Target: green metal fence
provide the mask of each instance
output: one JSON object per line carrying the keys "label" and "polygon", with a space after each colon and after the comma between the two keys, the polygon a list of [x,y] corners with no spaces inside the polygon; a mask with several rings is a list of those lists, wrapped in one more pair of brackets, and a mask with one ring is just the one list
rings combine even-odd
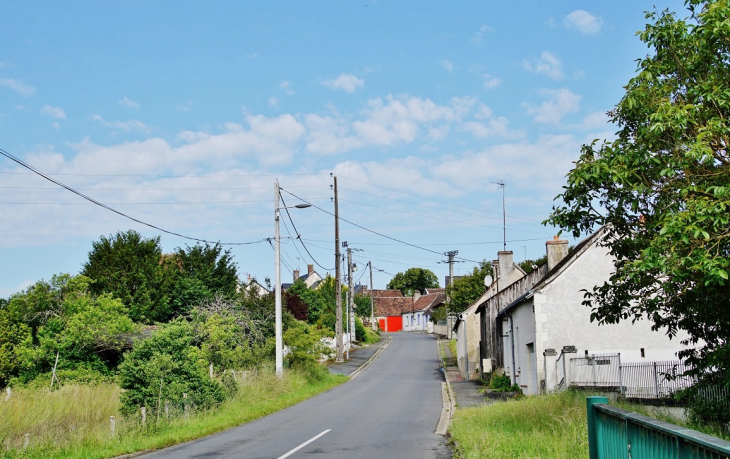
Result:
{"label": "green metal fence", "polygon": [[587,397],[588,430],[590,459],[706,459],[730,459],[730,442],[635,413],[630,412],[608,405],[607,397]]}

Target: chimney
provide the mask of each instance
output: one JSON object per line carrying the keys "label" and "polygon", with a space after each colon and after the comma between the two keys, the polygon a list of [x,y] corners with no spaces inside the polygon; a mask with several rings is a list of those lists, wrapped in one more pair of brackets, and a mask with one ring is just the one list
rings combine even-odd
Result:
{"label": "chimney", "polygon": [[416,301],[420,298],[421,294],[419,290],[415,290],[413,297],[413,301],[415,302]]}
{"label": "chimney", "polygon": [[512,251],[498,251],[498,258],[499,274],[502,281],[500,286],[503,288],[510,284],[509,278],[513,270],[515,269]]}
{"label": "chimney", "polygon": [[493,275],[494,279],[499,279],[500,277],[499,262],[498,260],[494,260],[492,261]]}
{"label": "chimney", "polygon": [[548,273],[550,271],[568,255],[568,241],[559,239],[557,235],[553,238],[555,239],[546,242],[547,264]]}
{"label": "chimney", "polygon": [[299,270],[293,270],[293,282],[296,282],[299,277],[300,277],[300,273]]}
{"label": "chimney", "polygon": [[308,264],[308,275],[311,275],[314,271],[314,265],[312,264]]}

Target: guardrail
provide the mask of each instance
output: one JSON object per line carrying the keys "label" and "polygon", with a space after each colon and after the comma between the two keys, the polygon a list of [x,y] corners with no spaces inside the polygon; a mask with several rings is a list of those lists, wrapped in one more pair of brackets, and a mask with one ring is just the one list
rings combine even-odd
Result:
{"label": "guardrail", "polygon": [[730,442],[698,432],[608,405],[608,399],[604,397],[586,397],[589,447],[589,459],[659,459],[680,458],[727,459],[730,455]]}

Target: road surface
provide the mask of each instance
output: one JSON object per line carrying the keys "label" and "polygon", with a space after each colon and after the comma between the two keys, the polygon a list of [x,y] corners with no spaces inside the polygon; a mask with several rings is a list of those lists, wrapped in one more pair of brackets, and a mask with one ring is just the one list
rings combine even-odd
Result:
{"label": "road surface", "polygon": [[374,362],[354,379],[324,393],[289,408],[241,426],[208,437],[144,455],[145,459],[221,458],[342,458],[347,459],[370,458],[451,458],[445,437],[434,434],[442,408],[441,383],[443,379],[440,373],[435,339],[430,335],[410,333],[393,334],[393,340]]}

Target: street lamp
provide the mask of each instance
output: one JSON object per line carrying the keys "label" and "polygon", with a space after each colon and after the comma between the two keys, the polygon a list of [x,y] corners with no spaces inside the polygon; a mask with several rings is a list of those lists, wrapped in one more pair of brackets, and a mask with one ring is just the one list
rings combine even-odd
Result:
{"label": "street lamp", "polygon": [[[278,180],[275,183],[275,285],[275,349],[276,353],[275,364],[276,375],[280,377],[283,373],[283,350],[282,327],[281,269],[280,268],[280,226],[279,222],[280,216],[280,190]],[[291,208],[297,208],[301,209],[311,207],[311,204],[299,204],[289,207],[283,207],[284,209]]]}

